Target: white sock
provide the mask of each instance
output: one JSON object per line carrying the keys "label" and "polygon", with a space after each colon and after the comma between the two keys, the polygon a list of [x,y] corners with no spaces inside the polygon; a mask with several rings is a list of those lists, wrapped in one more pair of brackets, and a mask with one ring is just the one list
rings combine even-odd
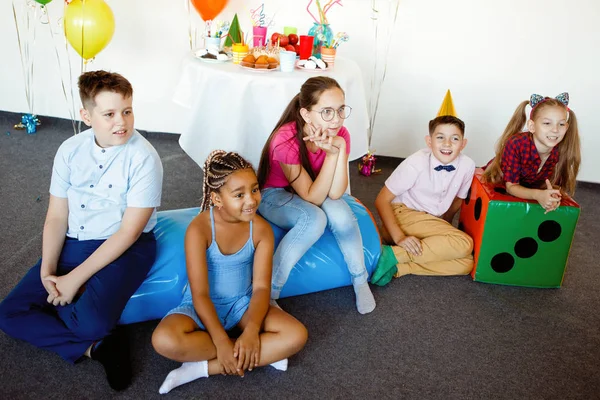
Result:
{"label": "white sock", "polygon": [[367,282],[360,284],[355,284],[354,289],[356,296],[356,303],[357,309],[360,314],[366,314],[371,312],[375,309],[376,305],[374,298]]}
{"label": "white sock", "polygon": [[288,366],[288,360],[286,357],[285,359],[269,364],[276,369],[282,371],[286,371]]}
{"label": "white sock", "polygon": [[171,371],[159,389],[159,394],[166,394],[174,388],[202,377],[208,377],[208,361],[201,361],[199,362],[184,362],[181,367]]}

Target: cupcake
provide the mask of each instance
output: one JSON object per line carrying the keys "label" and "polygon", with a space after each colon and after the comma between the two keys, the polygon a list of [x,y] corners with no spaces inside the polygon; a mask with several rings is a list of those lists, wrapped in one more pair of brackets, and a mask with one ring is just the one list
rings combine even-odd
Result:
{"label": "cupcake", "polygon": [[259,69],[260,68],[265,69],[269,68],[269,63],[268,58],[266,55],[262,55],[257,58],[255,64],[255,68]]}
{"label": "cupcake", "polygon": [[240,65],[244,66],[242,67],[254,68],[255,66],[256,61],[255,57],[251,54],[248,54],[241,60]]}
{"label": "cupcake", "polygon": [[269,65],[268,68],[271,69],[276,69],[279,64],[278,60],[276,58],[272,57],[268,57],[268,61]]}

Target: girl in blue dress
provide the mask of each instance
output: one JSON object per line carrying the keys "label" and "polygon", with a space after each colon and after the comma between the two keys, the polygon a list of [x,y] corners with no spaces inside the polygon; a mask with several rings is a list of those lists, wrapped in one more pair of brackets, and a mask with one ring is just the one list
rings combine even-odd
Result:
{"label": "girl in blue dress", "polygon": [[[185,238],[186,263],[189,283],[181,304],[167,314],[153,333],[152,343],[158,354],[183,363],[181,367],[170,372],[158,392],[165,393],[178,386],[199,378],[217,374],[244,376],[245,372],[260,366],[271,365],[280,370],[287,370],[287,358],[302,349],[307,339],[307,329],[296,319],[279,308],[270,305],[270,295],[274,238],[270,225],[256,213],[261,199],[257,178],[251,164],[236,153],[217,150],[210,154],[204,165],[204,185],[202,211],[189,225]],[[227,331],[237,326],[243,331],[237,339],[231,339]]]}

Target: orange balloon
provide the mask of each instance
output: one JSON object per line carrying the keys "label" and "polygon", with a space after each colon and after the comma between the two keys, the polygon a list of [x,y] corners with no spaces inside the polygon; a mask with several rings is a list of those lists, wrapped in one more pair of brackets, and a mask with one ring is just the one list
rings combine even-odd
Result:
{"label": "orange balloon", "polygon": [[213,20],[225,7],[228,1],[229,0],[191,0],[194,7],[198,12],[204,21]]}

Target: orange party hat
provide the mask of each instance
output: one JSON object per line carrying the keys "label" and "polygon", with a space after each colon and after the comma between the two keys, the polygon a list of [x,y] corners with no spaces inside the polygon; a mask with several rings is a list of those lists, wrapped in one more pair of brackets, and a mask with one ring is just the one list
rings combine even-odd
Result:
{"label": "orange party hat", "polygon": [[453,103],[452,96],[450,90],[448,90],[446,94],[439,110],[436,117],[444,116],[448,115],[452,116],[457,117],[457,114]]}

